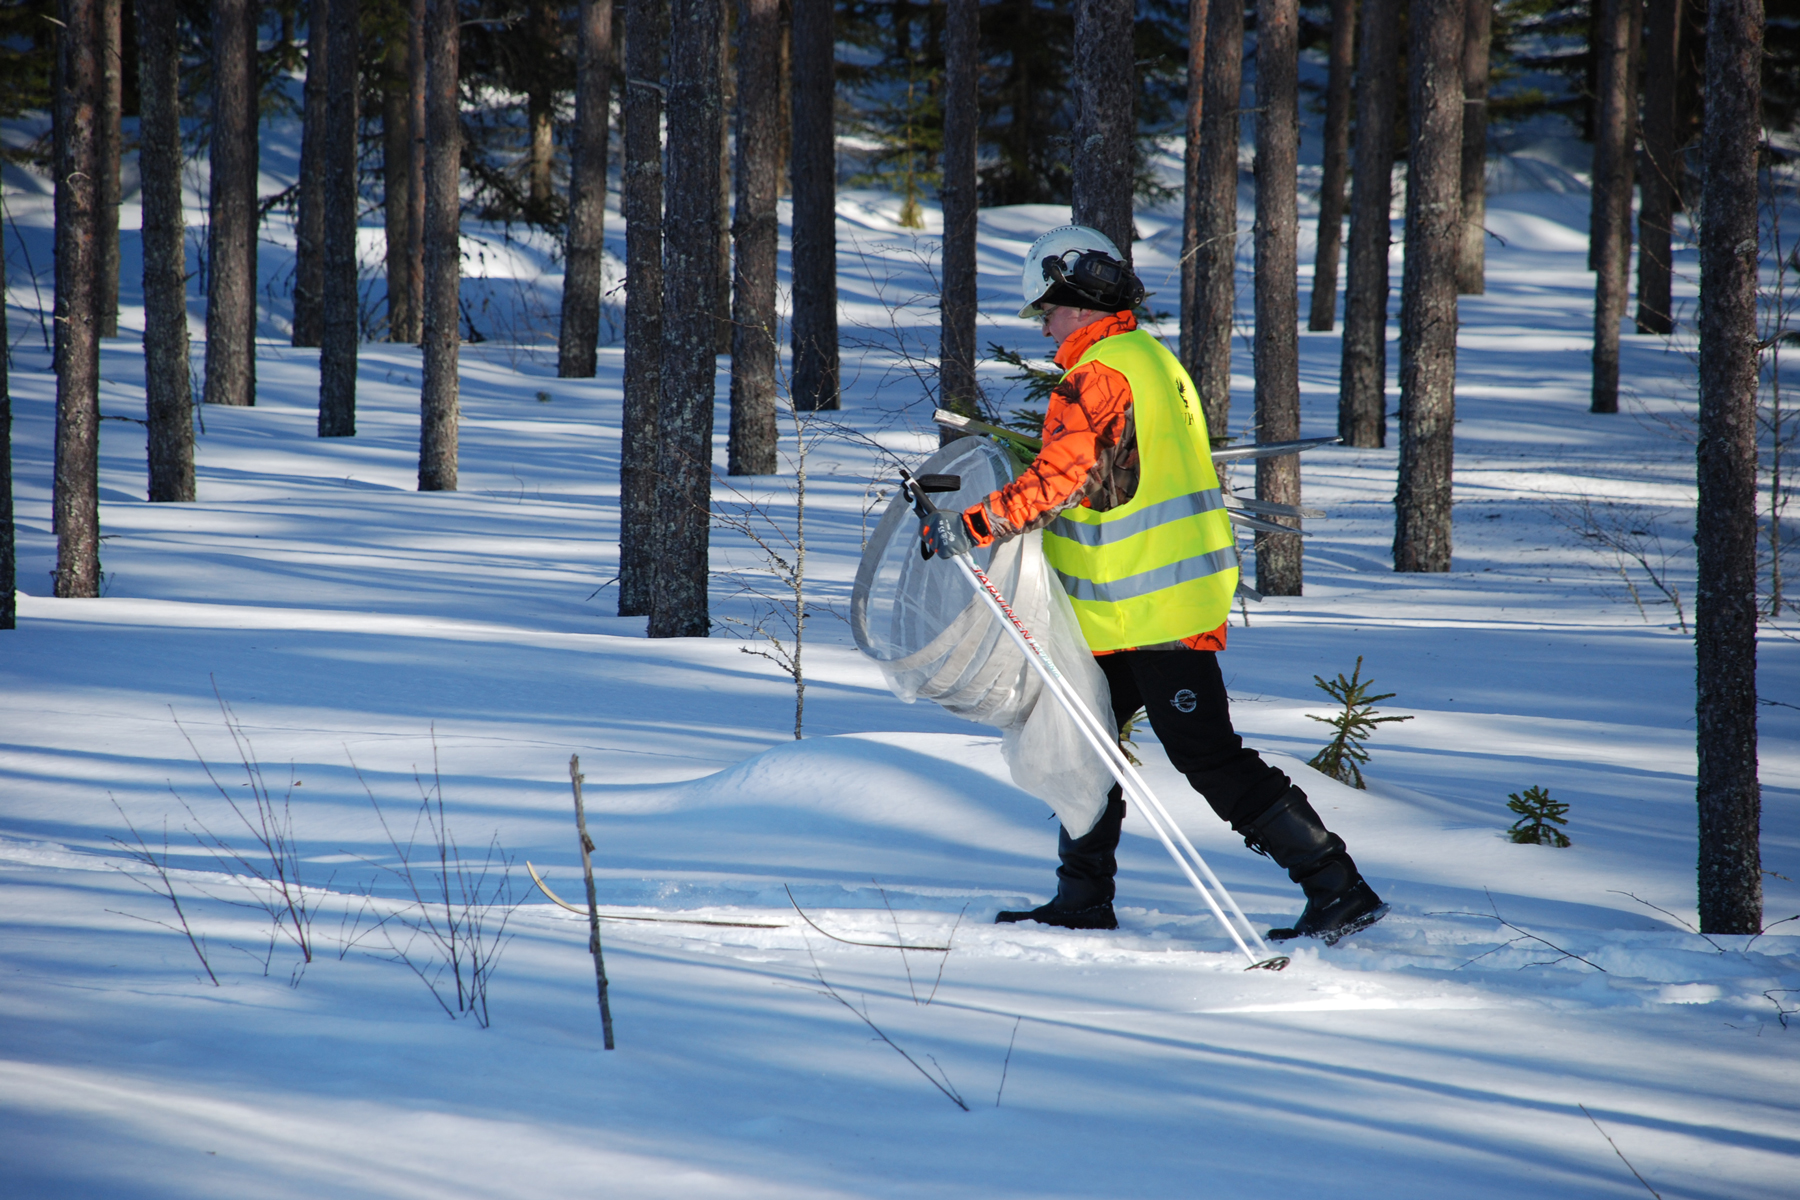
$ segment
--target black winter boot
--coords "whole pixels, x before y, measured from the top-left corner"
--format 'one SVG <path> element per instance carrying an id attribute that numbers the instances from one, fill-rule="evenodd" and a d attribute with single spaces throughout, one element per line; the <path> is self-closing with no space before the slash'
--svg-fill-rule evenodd
<path id="1" fill-rule="evenodd" d="M 1002 911 L 996 915 L 995 923 L 1014 923 L 1028 920 L 1070 929 L 1117 929 L 1117 921 L 1111 903 L 1115 892 L 1116 854 L 1126 807 L 1117 785 L 1108 798 L 1107 806 L 1092 830 L 1078 839 L 1070 837 L 1065 828 L 1060 830 L 1057 896 L 1048 904 L 1026 911 Z"/>
<path id="2" fill-rule="evenodd" d="M 1341 838 L 1327 830 L 1300 788 L 1292 785 L 1275 804 L 1240 830 L 1247 844 L 1288 870 L 1291 879 L 1301 886 L 1308 900 L 1304 912 L 1292 928 L 1269 930 L 1268 939 L 1278 941 L 1301 937 L 1318 937 L 1329 945 L 1380 920 L 1389 910 L 1359 873 Z"/>

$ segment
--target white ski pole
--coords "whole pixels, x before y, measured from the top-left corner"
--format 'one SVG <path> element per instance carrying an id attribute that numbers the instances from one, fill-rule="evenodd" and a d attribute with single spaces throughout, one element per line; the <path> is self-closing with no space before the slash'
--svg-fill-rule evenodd
<path id="1" fill-rule="evenodd" d="M 993 612 L 1096 752 L 1105 760 L 1126 793 L 1132 797 L 1170 855 L 1254 968 L 1281 970 L 1289 961 L 1286 956 L 1274 956 L 1229 892 L 1132 765 L 1118 745 L 1057 668 L 1054 662 L 1032 636 L 985 574 L 967 555 L 953 556 L 956 563 Z M 918 515 L 926 519 L 937 511 L 915 479 L 903 471 L 902 475 Z M 1264 957 L 1252 952 L 1213 894 L 1215 888 Z M 1195 868 L 1207 878 L 1204 884 Z"/>

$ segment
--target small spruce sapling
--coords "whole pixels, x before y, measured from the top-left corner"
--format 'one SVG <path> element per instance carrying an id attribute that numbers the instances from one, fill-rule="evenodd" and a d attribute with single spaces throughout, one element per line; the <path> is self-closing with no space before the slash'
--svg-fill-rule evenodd
<path id="1" fill-rule="evenodd" d="M 1320 772 L 1360 790 L 1367 790 L 1359 765 L 1369 761 L 1369 755 L 1363 745 L 1378 724 L 1411 720 L 1412 716 L 1376 716 L 1374 707 L 1376 703 L 1393 697 L 1396 693 L 1369 695 L 1372 682 L 1359 679 L 1363 658 L 1359 655 L 1352 675 L 1348 680 L 1340 673 L 1334 681 L 1327 681 L 1315 674 L 1315 685 L 1343 706 L 1343 711 L 1328 717 L 1306 714 L 1311 719 L 1333 726 L 1338 732 L 1307 764 Z"/>
<path id="2" fill-rule="evenodd" d="M 1543 787 L 1534 786 L 1525 790 L 1522 797 L 1519 793 L 1510 794 L 1507 808 L 1521 817 L 1508 830 L 1510 841 L 1519 844 L 1531 844 L 1567 847 L 1571 845 L 1570 838 L 1555 826 L 1565 825 L 1570 805 L 1552 799 Z"/>

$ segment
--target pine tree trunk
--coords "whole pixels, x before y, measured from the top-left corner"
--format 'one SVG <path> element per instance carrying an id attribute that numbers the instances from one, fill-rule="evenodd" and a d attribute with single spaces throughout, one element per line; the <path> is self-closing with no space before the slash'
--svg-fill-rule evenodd
<path id="1" fill-rule="evenodd" d="M 1184 363 L 1197 386 L 1212 438 L 1225 438 L 1229 431 L 1231 342 L 1235 318 L 1238 223 L 1238 167 L 1241 130 L 1242 57 L 1244 37 L 1242 0 L 1216 0 L 1210 7 L 1206 24 L 1207 57 L 1203 67 L 1201 134 L 1196 177 L 1191 184 L 1195 197 L 1194 244 L 1191 251 L 1192 301 L 1183 305 Z"/>
<path id="2" fill-rule="evenodd" d="M 626 76 L 621 208 L 626 225 L 627 251 L 619 560 L 619 616 L 647 615 L 651 611 L 655 587 L 655 500 L 662 327 L 663 253 L 662 218 L 663 188 L 662 122 L 668 30 L 668 0 L 627 0 Z"/>
<path id="3" fill-rule="evenodd" d="M 1254 359 L 1256 441 L 1293 441 L 1299 434 L 1297 308 L 1298 3 L 1294 0 L 1257 0 L 1256 228 L 1254 234 Z M 1265 595 L 1302 595 L 1303 569 L 1299 536 L 1256 534 L 1256 587 Z M 1256 497 L 1262 500 L 1297 506 L 1301 499 L 1298 455 L 1256 459 Z"/>
<path id="4" fill-rule="evenodd" d="M 1323 163 L 1317 243 L 1308 327 L 1310 331 L 1327 332 L 1335 327 L 1339 264 L 1346 202 L 1356 7 L 1356 0 L 1331 0 L 1331 36 L 1329 50 Z"/>
<path id="5" fill-rule="evenodd" d="M 16 626 L 16 546 L 11 457 L 11 414 L 9 384 L 10 344 L 4 303 L 0 303 L 0 630 L 13 630 Z M 0 297 L 5 297 L 5 255 L 0 252 Z M 0 193 L 4 186 L 0 181 Z"/>
<path id="6" fill-rule="evenodd" d="M 791 259 L 793 283 L 791 330 L 793 353 L 793 399 L 799 411 L 834 410 L 840 408 L 836 265 L 835 48 L 832 0 L 793 0 L 792 39 L 792 107 L 793 111 Z"/>
<path id="7" fill-rule="evenodd" d="M 1074 223 L 1099 230 L 1118 246 L 1129 264 L 1132 258 L 1135 115 L 1134 0 L 1074 0 L 1074 30 L 1070 80 L 1076 103 L 1075 125 L 1070 155 L 1072 170 L 1072 213 Z"/>
<path id="8" fill-rule="evenodd" d="M 720 102 L 717 125 L 719 152 L 719 224 L 716 241 L 717 250 L 714 300 L 712 310 L 715 314 L 716 335 L 715 350 L 718 355 L 730 355 L 735 334 L 732 319 L 733 268 L 732 263 L 732 117 L 736 100 L 736 82 L 730 67 L 731 18 L 734 0 L 721 0 L 725 23 L 720 42 Z"/>
<path id="9" fill-rule="evenodd" d="M 427 56 L 425 46 L 426 0 L 410 0 L 410 31 L 408 51 L 409 126 L 412 136 L 410 156 L 409 213 L 407 228 L 408 276 L 412 292 L 410 301 L 411 325 L 404 333 L 407 344 L 421 344 L 423 333 L 425 197 Z"/>
<path id="10" fill-rule="evenodd" d="M 671 7 L 668 102 L 668 150 L 665 182 L 663 335 L 656 492 L 656 584 L 648 626 L 650 637 L 705 637 L 709 631 L 707 590 L 715 378 L 717 235 L 719 225 L 717 127 L 720 104 L 719 42 L 723 34 L 723 0 L 674 0 Z"/>
<path id="11" fill-rule="evenodd" d="M 329 65 L 329 22 L 330 0 L 310 0 L 308 5 L 306 78 L 303 91 L 302 130 L 299 169 L 291 344 L 296 347 L 318 347 L 322 339 L 324 196 L 322 156 L 325 134 Z"/>
<path id="12" fill-rule="evenodd" d="M 1356 129 L 1341 366 L 1338 433 L 1347 445 L 1366 449 L 1385 446 L 1388 307 L 1395 107 L 1398 86 L 1399 34 L 1403 0 L 1363 0 L 1362 35 L 1356 89 Z"/>
<path id="13" fill-rule="evenodd" d="M 1648 0 L 1644 46 L 1646 72 L 1643 93 L 1643 112 L 1645 173 L 1640 182 L 1641 206 L 1639 221 L 1638 298 L 1636 326 L 1639 333 L 1667 335 L 1673 332 L 1672 271 L 1672 228 L 1679 168 L 1678 114 L 1683 0 Z"/>
<path id="14" fill-rule="evenodd" d="M 1593 166 L 1593 196 L 1590 258 L 1596 274 L 1591 410 L 1596 413 L 1618 412 L 1619 335 L 1627 297 L 1627 259 L 1624 245 L 1630 208 L 1627 158 L 1631 154 L 1629 105 L 1631 8 L 1639 0 L 1602 0 L 1596 15 L 1597 74 L 1598 79 Z"/>
<path id="15" fill-rule="evenodd" d="M 979 125 L 979 0 L 948 0 L 944 32 L 943 131 L 941 204 L 943 213 L 941 322 L 939 368 L 939 405 L 967 416 L 979 416 L 979 391 L 977 381 L 977 240 L 978 218 L 977 159 Z M 1207 0 L 1193 0 L 1203 8 Z"/>
<path id="16" fill-rule="evenodd" d="M 1760 81 L 1764 12 L 1762 0 L 1711 0 L 1707 9 L 1703 185 L 1700 220 L 1700 286 L 1696 648 L 1697 788 L 1699 845 L 1698 902 L 1701 930 L 1709 934 L 1750 934 L 1761 930 L 1760 801 L 1757 754 L 1757 434 L 1758 144 L 1760 137 Z"/>
<path id="17" fill-rule="evenodd" d="M 457 0 L 427 0 L 425 26 L 426 79 L 425 88 L 425 159 L 424 280 L 419 491 L 455 491 L 458 483 L 460 230 L 460 180 L 461 134 L 458 78 L 460 49 L 460 15 Z"/>
<path id="18" fill-rule="evenodd" d="M 1451 565 L 1454 395 L 1457 321 L 1456 271 L 1462 224 L 1461 155 L 1463 0 L 1420 0 L 1410 9 L 1409 84 L 1410 132 L 1402 300 L 1399 482 L 1396 497 L 1395 570 L 1408 572 L 1449 572 Z"/>
<path id="19" fill-rule="evenodd" d="M 182 163 L 179 115 L 180 56 L 177 0 L 137 0 L 139 48 L 140 131 L 139 169 L 141 178 L 145 376 L 147 420 L 148 498 L 154 502 L 182 502 L 196 499 L 185 268 L 185 235 L 180 176 Z"/>
<path id="20" fill-rule="evenodd" d="M 57 395 L 52 515 L 58 555 L 52 591 L 59 598 L 97 598 L 100 585 L 98 487 L 98 369 L 96 241 L 97 218 L 98 130 L 102 109 L 101 36 L 98 0 L 58 0 L 58 83 L 55 89 L 55 306 Z"/>
<path id="21" fill-rule="evenodd" d="M 213 0 L 213 97 L 209 200 L 208 267 L 204 401 L 213 404 L 246 406 L 255 404 L 255 379 L 257 179 L 255 0 Z"/>
<path id="22" fill-rule="evenodd" d="M 412 331 L 416 321 L 411 309 L 414 292 L 411 277 L 412 152 L 414 132 L 411 126 L 412 102 L 408 69 L 411 31 L 403 27 L 390 33 L 385 48 L 385 76 L 382 89 L 383 175 L 383 204 L 388 340 L 399 344 L 417 340 Z"/>
<path id="23" fill-rule="evenodd" d="M 578 43 L 575 129 L 570 172 L 570 191 L 558 363 L 559 378 L 587 378 L 596 375 L 604 267 L 604 223 L 608 176 L 613 51 L 612 38 L 612 0 L 581 0 L 578 11 Z"/>
<path id="24" fill-rule="evenodd" d="M 329 94 L 323 151 L 325 239 L 323 249 L 323 335 L 320 357 L 320 397 L 317 434 L 321 437 L 347 437 L 355 435 L 356 381 L 359 334 L 357 231 L 359 208 L 358 180 L 359 0 L 331 0 Z"/>
<path id="25" fill-rule="evenodd" d="M 122 0 L 100 0 L 102 95 L 102 108 L 97 132 L 98 176 L 96 257 L 98 276 L 97 306 L 98 334 L 102 338 L 118 336 L 120 260 L 119 221 L 121 200 L 122 110 L 124 62 L 122 36 Z"/>
<path id="26" fill-rule="evenodd" d="M 1184 134 L 1183 191 L 1183 236 L 1180 266 L 1180 313 L 1178 335 L 1178 356 L 1192 377 L 1198 379 L 1196 344 L 1198 331 L 1193 328 L 1193 317 L 1197 309 L 1197 278 L 1196 251 L 1200 241 L 1206 182 L 1201 175 L 1204 136 L 1207 29 L 1212 0 L 1189 0 L 1187 83 Z"/>
<path id="27" fill-rule="evenodd" d="M 1458 290 L 1460 294 L 1483 294 L 1485 290 L 1485 183 L 1487 152 L 1487 103 L 1493 0 L 1466 0 L 1464 19 L 1461 184 L 1463 223 L 1457 268 Z"/>
<path id="28" fill-rule="evenodd" d="M 547 214 L 553 197 L 554 127 L 554 93 L 551 89 L 547 70 L 534 70 L 530 74 L 533 84 L 527 92 L 528 151 L 527 156 L 527 200 L 530 214 L 535 217 Z M 548 0 L 533 0 L 529 20 L 536 44 L 547 51 L 557 45 L 559 38 L 557 11 Z"/>
<path id="29" fill-rule="evenodd" d="M 780 138 L 779 77 L 780 37 L 779 0 L 742 0 L 739 8 L 736 205 L 733 231 L 736 243 L 728 471 L 733 475 L 763 475 L 776 473 L 777 427 L 776 375 L 778 326 L 776 287 L 779 230 L 777 207 Z"/>

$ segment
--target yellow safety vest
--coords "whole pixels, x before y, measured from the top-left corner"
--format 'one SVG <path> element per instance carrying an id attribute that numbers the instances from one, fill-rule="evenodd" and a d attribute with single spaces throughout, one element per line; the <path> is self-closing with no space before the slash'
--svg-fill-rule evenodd
<path id="1" fill-rule="evenodd" d="M 1097 361 L 1123 374 L 1131 388 L 1141 475 L 1137 492 L 1127 504 L 1103 512 L 1080 506 L 1068 508 L 1043 533 L 1043 549 L 1072 603 L 1089 646 L 1099 651 L 1168 643 L 1215 629 L 1226 621 L 1239 579 L 1235 541 L 1211 457 L 1207 427 L 1191 378 L 1165 346 L 1142 330 L 1099 339 L 1075 366 Z"/>

